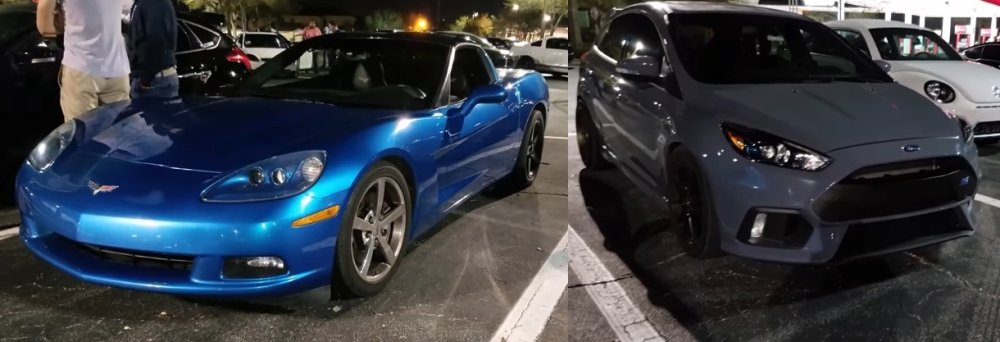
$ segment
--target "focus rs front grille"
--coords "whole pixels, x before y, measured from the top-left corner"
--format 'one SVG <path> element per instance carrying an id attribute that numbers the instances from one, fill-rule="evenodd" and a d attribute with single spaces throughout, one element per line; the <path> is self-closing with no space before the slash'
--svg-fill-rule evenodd
<path id="1" fill-rule="evenodd" d="M 813 209 L 822 220 L 829 222 L 841 222 L 890 216 L 925 210 L 951 204 L 956 204 L 973 196 L 978 180 L 970 165 L 961 157 L 947 157 L 903 162 L 866 167 L 856 171 L 830 188 L 814 202 Z"/>

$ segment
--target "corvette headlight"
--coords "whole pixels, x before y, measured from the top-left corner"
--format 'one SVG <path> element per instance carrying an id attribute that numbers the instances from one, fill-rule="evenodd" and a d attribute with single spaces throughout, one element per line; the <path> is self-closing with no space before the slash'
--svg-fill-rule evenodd
<path id="1" fill-rule="evenodd" d="M 310 188 L 318 179 L 324 168 L 326 153 L 322 151 L 304 151 L 274 157 L 254 163 L 229 174 L 209 186 L 202 194 L 202 199 L 207 202 L 246 202 L 278 199 L 293 196 L 303 192 Z"/>
<path id="2" fill-rule="evenodd" d="M 930 81 L 925 83 L 924 90 L 928 97 L 937 102 L 942 103 L 949 103 L 954 101 L 956 96 L 955 91 L 948 85 L 938 81 Z"/>
<path id="3" fill-rule="evenodd" d="M 76 130 L 76 120 L 71 120 L 59 126 L 44 138 L 32 151 L 29 155 L 27 160 L 30 165 L 39 171 L 43 171 L 49 168 L 53 164 L 56 159 L 69 144 L 72 140 Z"/>
<path id="4" fill-rule="evenodd" d="M 722 128 L 726 139 L 740 154 L 752 161 L 783 167 L 808 171 L 819 171 L 830 163 L 831 159 L 818 153 L 796 144 L 764 132 L 732 124 L 723 124 Z"/>

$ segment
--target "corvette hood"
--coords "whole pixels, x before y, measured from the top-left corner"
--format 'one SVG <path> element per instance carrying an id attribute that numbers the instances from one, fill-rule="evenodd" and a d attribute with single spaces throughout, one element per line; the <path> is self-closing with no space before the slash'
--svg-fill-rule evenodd
<path id="1" fill-rule="evenodd" d="M 961 94 L 973 102 L 982 103 L 1000 102 L 1000 98 L 994 95 L 993 87 L 1000 87 L 1000 69 L 969 61 L 889 61 L 892 66 L 891 73 L 914 72 L 928 74 L 932 78 L 943 82 L 954 88 Z"/>
<path id="2" fill-rule="evenodd" d="M 255 98 L 203 98 L 168 101 L 135 101 L 127 105 L 105 107 L 93 115 L 85 116 L 77 134 L 82 150 L 125 161 L 191 170 L 225 172 L 274 156 L 298 151 L 315 149 L 326 150 L 327 146 L 393 113 L 382 111 L 341 107 L 318 103 Z"/>
<path id="3" fill-rule="evenodd" d="M 739 124 L 767 132 L 822 152 L 827 152 L 841 148 L 872 143 L 917 138 L 942 137 L 952 137 L 960 134 L 957 124 L 926 98 L 900 85 L 893 83 L 843 83 L 731 85 L 713 87 L 701 103 L 709 104 L 709 112 L 718 115 L 720 120 Z"/>

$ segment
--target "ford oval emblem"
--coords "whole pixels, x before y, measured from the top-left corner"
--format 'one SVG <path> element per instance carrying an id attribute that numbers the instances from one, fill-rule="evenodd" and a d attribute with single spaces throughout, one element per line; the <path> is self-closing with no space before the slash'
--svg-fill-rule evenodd
<path id="1" fill-rule="evenodd" d="M 906 145 L 901 148 L 906 152 L 916 152 L 920 150 L 920 146 L 919 145 L 911 144 L 910 145 Z"/>

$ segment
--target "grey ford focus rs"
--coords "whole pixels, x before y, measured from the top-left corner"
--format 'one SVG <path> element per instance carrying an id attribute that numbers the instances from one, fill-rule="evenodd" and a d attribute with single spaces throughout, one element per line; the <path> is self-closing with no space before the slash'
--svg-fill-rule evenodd
<path id="1" fill-rule="evenodd" d="M 593 49 L 582 58 L 576 121 L 581 156 L 586 166 L 593 169 L 616 167 L 641 189 L 668 201 L 670 224 L 685 252 L 696 257 L 711 257 L 723 252 L 761 260 L 811 264 L 836 263 L 935 244 L 973 234 L 972 204 L 980 174 L 970 126 L 960 119 L 941 110 L 928 99 L 896 83 L 884 71 L 825 26 L 799 15 L 761 8 L 713 4 L 648 2 L 628 7 L 613 13 Z"/>

